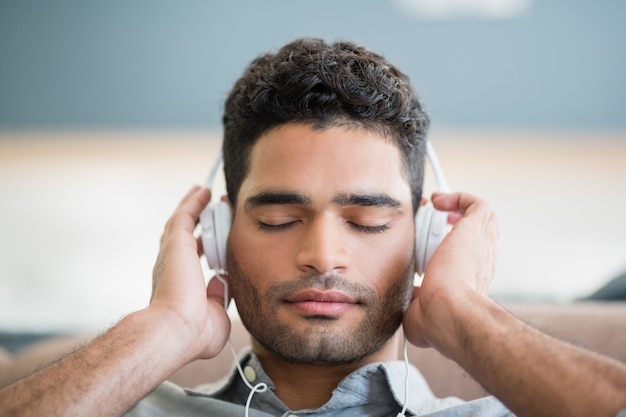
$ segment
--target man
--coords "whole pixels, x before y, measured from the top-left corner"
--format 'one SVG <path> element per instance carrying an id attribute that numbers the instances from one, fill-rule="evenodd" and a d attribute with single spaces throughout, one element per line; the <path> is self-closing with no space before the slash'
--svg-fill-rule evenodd
<path id="1" fill-rule="evenodd" d="M 350 43 L 327 44 L 317 39 L 302 39 L 255 60 L 234 87 L 226 103 L 224 119 L 224 161 L 228 198 L 233 216 L 227 247 L 227 280 L 242 320 L 252 336 L 252 349 L 240 361 L 255 372 L 244 379 L 237 374 L 219 388 L 197 392 L 161 383 L 178 368 L 196 359 L 214 357 L 225 345 L 230 329 L 221 283 L 213 279 L 206 289 L 197 256 L 203 251 L 193 234 L 200 214 L 210 199 L 210 191 L 196 186 L 186 195 L 165 227 L 155 268 L 150 306 L 129 315 L 93 342 L 64 359 L 0 392 L 0 415 L 40 416 L 45 415 L 133 416 L 288 415 L 349 416 L 375 415 L 496 416 L 515 414 L 521 416 L 615 416 L 626 407 L 626 366 L 548 337 L 511 316 L 484 294 L 493 275 L 498 233 L 496 217 L 485 202 L 465 193 L 434 194 L 432 204 L 447 213 L 453 227 L 430 260 L 420 287 L 412 287 L 415 264 L 414 214 L 420 206 L 425 137 L 429 119 L 403 74 L 379 56 Z M 433 397 L 414 369 L 408 377 L 408 401 L 404 401 L 402 363 L 395 362 L 398 340 L 394 335 L 400 324 L 409 343 L 434 348 L 461 365 L 495 396 L 467 403 Z"/>

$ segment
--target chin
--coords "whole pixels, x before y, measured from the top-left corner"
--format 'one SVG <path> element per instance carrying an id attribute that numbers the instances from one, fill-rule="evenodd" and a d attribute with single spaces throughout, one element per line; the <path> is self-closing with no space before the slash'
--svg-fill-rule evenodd
<path id="1" fill-rule="evenodd" d="M 380 351 L 395 333 L 401 322 L 401 315 L 398 320 L 376 329 L 376 331 L 364 323 L 350 329 L 338 329 L 331 324 L 328 318 L 318 319 L 314 325 L 297 331 L 293 328 L 288 326 L 281 326 L 277 323 L 269 328 L 265 328 L 260 332 L 250 332 L 255 340 L 265 350 L 290 363 L 314 365 L 338 365 L 353 364 Z M 317 326 L 324 323 L 332 325 Z"/>

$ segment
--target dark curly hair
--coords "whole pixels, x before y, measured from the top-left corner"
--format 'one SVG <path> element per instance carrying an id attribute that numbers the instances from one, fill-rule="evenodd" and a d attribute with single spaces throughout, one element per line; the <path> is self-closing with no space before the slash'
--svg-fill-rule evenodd
<path id="1" fill-rule="evenodd" d="M 322 129 L 332 126 L 358 126 L 382 135 L 397 145 L 401 152 L 404 172 L 411 189 L 413 208 L 416 212 L 422 193 L 425 139 L 429 124 L 429 118 L 405 75 L 381 56 L 353 43 L 345 42 L 327 43 L 321 39 L 303 38 L 287 44 L 276 53 L 266 53 L 254 60 L 235 84 L 226 101 L 223 119 L 224 134 L 223 143 L 225 177 L 228 196 L 234 207 L 242 183 L 248 174 L 250 153 L 257 139 L 272 128 L 289 123 L 310 124 L 313 128 Z"/>

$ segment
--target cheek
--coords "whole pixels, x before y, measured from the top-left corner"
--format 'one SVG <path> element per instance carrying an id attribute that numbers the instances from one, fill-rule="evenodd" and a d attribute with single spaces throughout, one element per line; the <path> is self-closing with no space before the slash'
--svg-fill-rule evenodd
<path id="1" fill-rule="evenodd" d="M 396 281 L 406 273 L 414 259 L 415 243 L 414 234 L 406 231 L 415 229 L 412 221 L 401 221 L 390 232 L 382 234 L 374 239 L 370 236 L 364 236 L 349 231 L 341 237 L 342 243 L 334 249 L 345 251 L 348 258 L 347 276 L 351 279 L 367 283 L 380 293 L 384 293 L 389 287 L 388 283 Z M 298 268 L 296 259 L 300 242 L 297 234 L 286 234 L 279 239 L 272 235 L 259 234 L 250 229 L 251 225 L 234 222 L 229 237 L 229 257 L 235 257 L 240 268 L 254 283 L 259 292 L 263 293 L 273 281 L 292 279 L 302 274 L 302 270 Z"/>
<path id="2" fill-rule="evenodd" d="M 235 223 L 234 223 L 229 235 L 228 244 L 228 253 L 229 265 L 231 264 L 231 260 L 236 262 L 239 271 L 247 277 L 261 293 L 271 284 L 272 277 L 277 278 L 286 278 L 283 262 L 288 258 L 287 248 L 281 243 L 274 242 L 270 244 L 265 240 L 259 237 L 259 233 L 251 233 Z"/>
<path id="3" fill-rule="evenodd" d="M 407 274 L 412 275 L 414 268 L 415 257 L 414 256 L 414 238 L 411 236 L 398 238 L 397 235 L 394 239 L 390 237 L 382 241 L 374 247 L 358 251 L 357 259 L 355 259 L 355 266 L 361 276 L 366 278 L 368 284 L 376 289 L 377 293 L 381 295 L 386 293 L 390 287 L 403 280 Z"/>

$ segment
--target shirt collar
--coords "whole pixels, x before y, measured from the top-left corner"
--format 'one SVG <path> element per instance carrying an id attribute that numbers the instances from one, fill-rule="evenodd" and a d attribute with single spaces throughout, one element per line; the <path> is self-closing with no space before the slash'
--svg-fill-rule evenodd
<path id="1" fill-rule="evenodd" d="M 405 401 L 405 378 L 407 370 L 404 361 L 393 361 L 389 362 L 378 362 L 366 365 L 356 370 L 343 379 L 333 392 L 331 399 L 317 410 L 296 410 L 300 414 L 310 412 L 328 412 L 335 410 L 366 405 L 373 406 L 402 408 Z M 256 355 L 248 351 L 244 351 L 239 356 L 239 362 L 245 377 L 252 386 L 262 383 L 267 384 L 268 388 L 266 392 L 254 394 L 253 403 L 263 403 L 263 408 L 268 407 L 281 414 L 290 410 L 274 394 L 275 385 L 266 373 Z M 409 391 L 407 409 L 411 414 L 419 414 L 439 409 L 445 405 L 456 403 L 459 399 L 448 399 L 442 400 L 435 397 L 421 373 L 413 366 L 409 364 L 408 371 L 408 385 Z M 188 391 L 196 395 L 205 395 L 213 397 L 221 397 L 227 394 L 232 398 L 237 398 L 237 402 L 245 404 L 250 390 L 242 380 L 236 368 L 228 377 L 217 383 L 203 385 Z"/>

